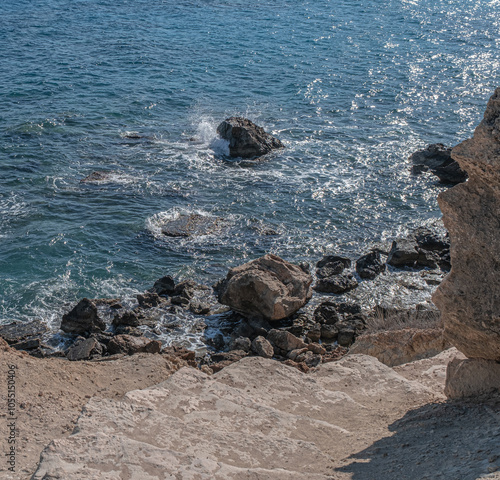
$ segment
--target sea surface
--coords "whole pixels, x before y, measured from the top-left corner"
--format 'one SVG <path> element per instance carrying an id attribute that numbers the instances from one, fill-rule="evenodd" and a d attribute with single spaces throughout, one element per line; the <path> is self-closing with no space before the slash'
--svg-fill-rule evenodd
<path id="1" fill-rule="evenodd" d="M 126 297 L 149 288 L 157 278 L 167 274 L 211 284 L 224 275 L 229 268 L 272 251 L 288 260 L 314 262 L 327 253 L 347 254 L 354 259 L 376 242 L 387 242 L 415 227 L 435 222 L 440 216 L 436 196 L 443 188 L 432 175 L 412 176 L 408 156 L 417 149 L 438 141 L 451 146 L 471 136 L 499 79 L 500 0 L 396 0 L 378 1 L 316 0 L 8 0 L 0 6 L 0 278 L 0 323 L 41 319 L 56 329 L 63 313 L 83 297 Z M 226 146 L 216 135 L 217 124 L 230 115 L 245 115 L 281 139 L 287 147 L 255 162 L 233 160 L 225 157 Z M 226 227 L 221 233 L 190 238 L 165 238 L 160 231 L 164 222 L 186 212 L 224 218 Z M 92 183 L 80 182 L 95 170 L 109 173 L 105 179 Z"/>

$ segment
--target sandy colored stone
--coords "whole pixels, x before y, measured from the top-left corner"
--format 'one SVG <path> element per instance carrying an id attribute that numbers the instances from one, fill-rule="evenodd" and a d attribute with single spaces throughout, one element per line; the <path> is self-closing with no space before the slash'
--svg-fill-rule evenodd
<path id="1" fill-rule="evenodd" d="M 278 320 L 289 316 L 294 313 L 308 302 L 312 295 L 311 289 L 312 277 L 298 266 L 290 263 L 273 254 L 268 254 L 260 258 L 234 268 L 229 271 L 226 278 L 222 283 L 219 293 L 219 302 L 249 317 L 258 317 L 270 320 Z"/>
<path id="2" fill-rule="evenodd" d="M 359 336 L 350 349 L 350 353 L 370 355 L 375 357 L 381 362 L 388 366 L 394 366 L 434 356 L 447 349 L 451 346 L 444 338 L 442 329 L 403 329 L 401 330 L 385 331 L 372 333 Z"/>
<path id="3" fill-rule="evenodd" d="M 444 224 L 450 233 L 451 245 L 451 272 L 440 285 L 432 299 L 442 312 L 446 338 L 468 357 L 500 361 L 500 229 L 500 87 L 490 99 L 483 119 L 475 131 L 473 138 L 463 142 L 453 149 L 452 156 L 469 175 L 469 180 L 440 194 L 438 199 L 443 215 Z"/>

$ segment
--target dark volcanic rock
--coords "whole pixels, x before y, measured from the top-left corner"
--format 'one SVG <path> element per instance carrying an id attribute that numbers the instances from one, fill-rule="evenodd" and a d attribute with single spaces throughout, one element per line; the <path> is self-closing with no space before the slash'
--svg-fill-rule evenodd
<path id="1" fill-rule="evenodd" d="M 329 302 L 324 302 L 318 306 L 314 312 L 314 318 L 318 323 L 323 324 L 333 325 L 339 321 L 340 319 L 336 308 L 336 304 Z"/>
<path id="2" fill-rule="evenodd" d="M 351 267 L 351 260 L 348 258 L 335 255 L 329 255 L 324 257 L 319 261 L 317 262 L 316 267 L 319 269 L 328 266 L 332 268 L 338 265 L 339 270 L 338 273 L 342 273 L 343 269 Z"/>
<path id="3" fill-rule="evenodd" d="M 258 126 L 249 120 L 241 117 L 229 117 L 217 127 L 217 132 L 221 137 L 229 142 L 229 152 L 231 157 L 252 158 L 264 155 L 275 149 L 285 148 L 281 141 L 264 131 L 264 129 Z"/>
<path id="4" fill-rule="evenodd" d="M 399 239 L 393 242 L 388 256 L 387 263 L 388 264 L 395 267 L 414 267 L 412 268 L 425 267 L 435 268 L 438 266 L 439 256 L 433 252 L 425 250 L 419 247 L 416 241 L 412 238 L 405 239 Z"/>
<path id="5" fill-rule="evenodd" d="M 342 274 L 320 279 L 317 282 L 314 288 L 317 292 L 340 294 L 347 292 L 354 289 L 358 286 L 358 282 L 352 273 L 342 273 Z"/>
<path id="6" fill-rule="evenodd" d="M 425 250 L 432 251 L 437 251 L 441 252 L 445 251 L 449 251 L 450 247 L 450 243 L 449 236 L 441 234 L 434 232 L 427 228 L 423 227 L 417 229 L 414 233 L 416 241 L 419 247 Z"/>
<path id="7" fill-rule="evenodd" d="M 126 311 L 121 314 L 115 315 L 112 322 L 114 327 L 135 327 L 143 325 L 151 326 L 156 324 L 158 319 L 157 318 L 143 315 L 141 312 L 133 311 Z"/>
<path id="8" fill-rule="evenodd" d="M 156 307 L 167 304 L 167 299 L 161 297 L 156 293 L 145 293 L 143 294 L 138 294 L 136 297 L 138 301 L 139 306 L 144 309 Z"/>
<path id="9" fill-rule="evenodd" d="M 170 276 L 164 276 L 156 281 L 153 286 L 152 291 L 159 295 L 170 295 L 174 292 L 175 288 L 175 283 L 174 279 Z"/>
<path id="10" fill-rule="evenodd" d="M 6 325 L 0 326 L 0 338 L 2 338 L 10 344 L 18 343 L 28 339 L 31 337 L 38 337 L 45 333 L 48 329 L 46 325 L 38 320 L 28 323 L 24 323 L 14 322 Z"/>
<path id="11" fill-rule="evenodd" d="M 359 258 L 356 262 L 356 270 L 360 277 L 364 279 L 373 279 L 385 270 L 385 264 L 381 260 L 380 253 L 376 251 L 373 251 Z"/>
<path id="12" fill-rule="evenodd" d="M 79 334 L 84 335 L 105 330 L 106 326 L 104 321 L 99 318 L 96 305 L 91 300 L 84 298 L 69 312 L 63 316 L 60 329 L 67 333 Z"/>
<path id="13" fill-rule="evenodd" d="M 451 156 L 452 148 L 446 147 L 442 144 L 432 144 L 426 148 L 411 154 L 410 159 L 413 164 L 412 172 L 416 174 L 421 173 L 427 168 L 438 177 L 441 183 L 458 184 L 466 181 L 468 177 L 467 173 L 461 169 L 459 165 Z"/>
<path id="14" fill-rule="evenodd" d="M 161 231 L 165 236 L 174 237 L 185 237 L 207 235 L 220 232 L 223 226 L 223 222 L 221 218 L 195 214 L 191 214 L 189 215 L 181 215 L 174 219 L 167 221 L 162 227 Z"/>

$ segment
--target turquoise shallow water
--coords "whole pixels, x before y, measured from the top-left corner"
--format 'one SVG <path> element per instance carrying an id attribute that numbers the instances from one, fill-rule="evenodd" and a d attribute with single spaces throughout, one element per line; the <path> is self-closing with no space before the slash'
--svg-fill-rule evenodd
<path id="1" fill-rule="evenodd" d="M 38 317 L 56 325 L 62 312 L 81 297 L 122 296 L 151 286 L 155 279 L 168 273 L 209 283 L 224 274 L 229 267 L 271 251 L 293 261 L 314 260 L 332 251 L 357 256 L 372 243 L 440 217 L 435 197 L 444 188 L 428 177 L 411 177 L 407 155 L 429 143 L 441 142 L 452 145 L 471 135 L 498 80 L 500 1 L 429 1 L 265 1 L 11 0 L 0 7 L 0 41 L 3 45 L 0 75 L 0 322 Z M 234 114 L 247 116 L 278 136 L 287 147 L 256 164 L 228 161 L 222 155 L 214 130 L 221 119 Z M 192 239 L 164 239 L 159 232 L 162 222 L 182 212 L 195 212 L 227 218 L 228 228 L 223 234 Z M 89 185 L 79 181 L 96 169 L 111 172 L 109 181 Z M 263 226 L 275 229 L 280 235 L 263 236 L 258 233 Z M 144 137 L 138 140 L 125 137 L 134 132 Z"/>

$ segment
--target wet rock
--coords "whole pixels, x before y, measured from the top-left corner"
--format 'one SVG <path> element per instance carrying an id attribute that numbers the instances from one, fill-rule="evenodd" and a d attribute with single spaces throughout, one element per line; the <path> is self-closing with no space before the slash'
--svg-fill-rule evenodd
<path id="1" fill-rule="evenodd" d="M 349 347 L 354 341 L 356 334 L 354 330 L 355 329 L 346 328 L 348 329 L 343 329 L 338 332 L 337 340 L 338 344 L 345 347 Z"/>
<path id="2" fill-rule="evenodd" d="M 285 148 L 281 141 L 264 131 L 264 129 L 258 126 L 249 120 L 241 117 L 230 117 L 223 121 L 217 128 L 217 132 L 221 137 L 229 142 L 229 153 L 231 157 L 252 158 L 262 156 L 276 149 Z"/>
<path id="3" fill-rule="evenodd" d="M 171 297 L 171 303 L 174 305 L 179 305 L 183 307 L 188 307 L 190 303 L 189 299 L 183 296 L 179 295 L 176 295 Z"/>
<path id="4" fill-rule="evenodd" d="M 354 289 L 358 287 L 358 283 L 356 279 L 352 273 L 341 273 L 343 274 L 331 276 L 326 278 L 320 278 L 317 282 L 314 288 L 317 292 L 340 294 L 345 293 Z"/>
<path id="5" fill-rule="evenodd" d="M 382 262 L 380 254 L 378 251 L 373 251 L 359 258 L 356 262 L 356 270 L 359 276 L 364 279 L 373 279 L 385 270 L 385 263 Z"/>
<path id="6" fill-rule="evenodd" d="M 220 218 L 196 214 L 192 214 L 188 215 L 181 215 L 174 219 L 168 221 L 161 227 L 162 234 L 169 237 L 187 237 L 214 234 L 220 232 L 223 226 L 223 220 Z"/>
<path id="7" fill-rule="evenodd" d="M 139 306 L 144 309 L 162 306 L 168 304 L 165 298 L 161 297 L 156 293 L 145 293 L 143 294 L 138 294 L 136 297 L 138 301 Z"/>
<path id="8" fill-rule="evenodd" d="M 203 285 L 200 285 L 195 282 L 191 280 L 185 280 L 176 285 L 176 286 L 172 295 L 181 296 L 190 300 L 194 295 L 197 290 L 206 290 L 210 288 Z"/>
<path id="9" fill-rule="evenodd" d="M 133 311 L 126 311 L 121 314 L 118 314 L 114 316 L 112 323 L 114 327 L 124 326 L 122 327 L 136 327 L 140 326 L 145 325 L 151 326 L 157 324 L 157 319 L 145 315 L 141 312 Z"/>
<path id="10" fill-rule="evenodd" d="M 420 248 L 414 238 L 406 238 L 393 241 L 387 260 L 387 264 L 398 268 L 406 267 L 417 268 L 421 267 L 438 268 L 439 257 L 436 253 Z"/>
<path id="11" fill-rule="evenodd" d="M 290 316 L 307 303 L 312 295 L 311 288 L 312 278 L 300 268 L 272 254 L 268 254 L 263 257 L 230 270 L 224 282 L 219 286 L 219 302 L 226 305 L 248 317 L 257 317 L 269 320 L 278 320 Z"/>
<path id="12" fill-rule="evenodd" d="M 9 344 L 13 344 L 21 342 L 33 337 L 39 337 L 48 331 L 47 325 L 36 319 L 35 321 L 27 323 L 15 322 L 5 325 L 0 326 L 0 337 L 7 341 Z"/>
<path id="13" fill-rule="evenodd" d="M 351 265 L 351 261 L 349 258 L 333 255 L 324 256 L 323 259 L 317 262 L 316 266 L 317 270 L 316 273 L 319 278 L 324 278 L 340 274 L 344 271 L 345 268 L 349 268 Z"/>
<path id="14" fill-rule="evenodd" d="M 164 276 L 155 282 L 152 291 L 159 295 L 170 295 L 174 292 L 175 288 L 175 283 L 174 279 L 170 276 Z"/>
<path id="15" fill-rule="evenodd" d="M 32 338 L 16 343 L 12 344 L 11 346 L 17 350 L 22 350 L 24 351 L 36 349 L 41 347 L 42 345 L 40 338 Z"/>
<path id="16" fill-rule="evenodd" d="M 151 340 L 145 337 L 139 337 L 128 335 L 117 335 L 112 338 L 108 344 L 108 353 L 113 354 L 124 353 L 130 355 L 143 352 L 146 353 L 160 353 L 161 349 L 161 342 L 156 340 Z"/>
<path id="17" fill-rule="evenodd" d="M 69 312 L 63 316 L 60 329 L 67 333 L 79 334 L 84 335 L 105 330 L 106 326 L 105 322 L 99 318 L 96 305 L 91 300 L 84 298 Z"/>
<path id="18" fill-rule="evenodd" d="M 195 300 L 191 300 L 189 307 L 191 312 L 197 315 L 209 315 L 211 311 L 210 305 L 206 303 Z"/>
<path id="19" fill-rule="evenodd" d="M 262 336 L 258 336 L 252 341 L 251 348 L 254 353 L 259 356 L 266 358 L 272 358 L 274 355 L 274 350 L 271 344 L 267 339 Z"/>
<path id="20" fill-rule="evenodd" d="M 413 232 L 415 239 L 419 247 L 425 250 L 432 251 L 436 251 L 440 252 L 449 251 L 450 247 L 450 242 L 448 234 L 441 234 L 437 232 L 433 231 L 428 228 L 424 227 L 420 227 Z"/>
<path id="21" fill-rule="evenodd" d="M 465 141 L 453 149 L 452 156 L 469 175 L 469 180 L 440 194 L 438 200 L 443 216 L 443 221 L 450 235 L 452 268 L 450 273 L 439 286 L 433 297 L 434 302 L 442 312 L 446 338 L 469 358 L 481 358 L 500 362 L 500 260 L 499 220 L 500 216 L 500 87 L 489 100 L 483 120 L 475 130 L 473 138 Z"/>
<path id="22" fill-rule="evenodd" d="M 309 329 L 306 333 L 306 339 L 308 339 L 312 342 L 317 342 L 320 340 L 321 336 L 321 325 L 318 323 L 314 323 Z"/>
<path id="23" fill-rule="evenodd" d="M 274 348 L 286 352 L 299 348 L 305 348 L 306 344 L 302 340 L 298 338 L 294 335 L 289 332 L 281 330 L 274 329 L 269 332 L 267 336 L 267 340 L 272 344 Z"/>
<path id="24" fill-rule="evenodd" d="M 317 323 L 324 324 L 333 325 L 338 322 L 340 318 L 337 311 L 336 304 L 331 302 L 323 302 L 315 309 L 314 314 L 314 318 Z"/>
<path id="25" fill-rule="evenodd" d="M 331 341 L 336 340 L 338 335 L 338 329 L 336 325 L 327 324 L 323 324 L 322 326 L 321 324 L 321 339 Z"/>
<path id="26" fill-rule="evenodd" d="M 459 164 L 452 158 L 452 148 L 446 147 L 442 144 L 432 144 L 424 149 L 416 152 L 411 155 L 409 159 L 413 164 L 412 172 L 416 174 L 426 171 L 426 168 L 438 177 L 441 183 L 456 184 L 466 181 L 468 177 L 467 173 L 461 169 Z"/>
<path id="27" fill-rule="evenodd" d="M 143 336 L 144 332 L 138 328 L 133 326 L 121 325 L 119 325 L 115 327 L 114 332 L 115 335 L 120 335 L 122 334 L 136 336 Z"/>
<path id="28" fill-rule="evenodd" d="M 222 334 L 218 334 L 213 337 L 210 337 L 205 340 L 205 343 L 209 346 L 210 346 L 216 350 L 222 350 L 225 346 L 225 342 L 224 338 Z"/>
<path id="29" fill-rule="evenodd" d="M 96 356 L 100 356 L 103 352 L 103 348 L 101 344 L 95 338 L 91 337 L 86 339 L 83 338 L 77 339 L 73 345 L 67 350 L 66 355 L 67 358 L 72 361 L 87 360 L 92 358 Z"/>

